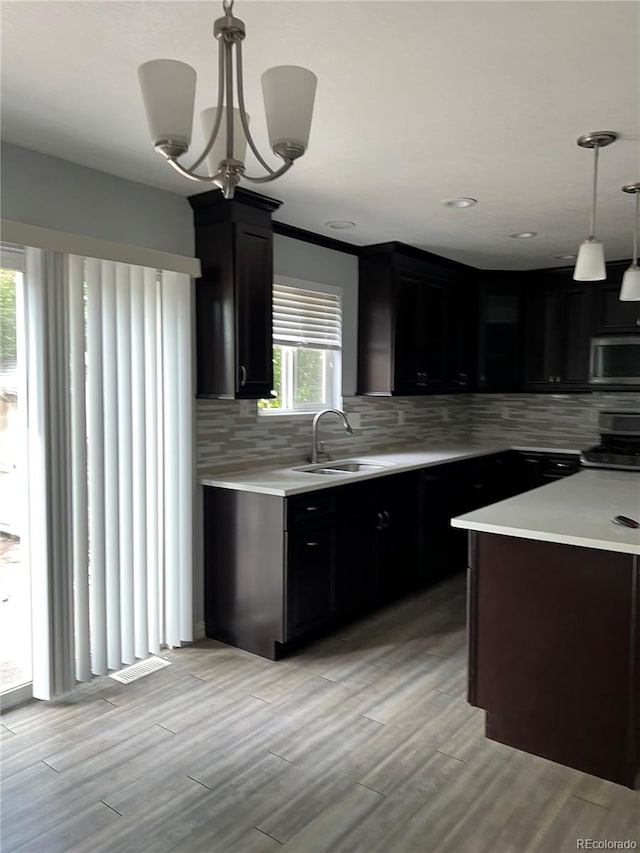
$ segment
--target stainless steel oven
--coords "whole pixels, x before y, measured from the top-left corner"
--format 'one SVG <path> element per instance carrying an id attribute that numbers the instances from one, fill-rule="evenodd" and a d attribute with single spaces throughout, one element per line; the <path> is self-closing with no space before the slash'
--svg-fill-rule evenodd
<path id="1" fill-rule="evenodd" d="M 591 339 L 589 382 L 593 384 L 626 385 L 640 385 L 640 335 L 634 336 L 620 336 L 595 337 Z"/>

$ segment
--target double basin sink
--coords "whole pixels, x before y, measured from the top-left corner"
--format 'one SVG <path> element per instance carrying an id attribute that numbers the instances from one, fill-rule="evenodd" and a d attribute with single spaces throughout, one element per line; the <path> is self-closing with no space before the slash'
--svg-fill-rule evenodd
<path id="1" fill-rule="evenodd" d="M 365 462 L 357 460 L 344 460 L 333 463 L 320 463 L 291 469 L 297 472 L 324 475 L 328 476 L 361 473 L 367 473 L 390 467 L 392 463 L 372 462 Z"/>

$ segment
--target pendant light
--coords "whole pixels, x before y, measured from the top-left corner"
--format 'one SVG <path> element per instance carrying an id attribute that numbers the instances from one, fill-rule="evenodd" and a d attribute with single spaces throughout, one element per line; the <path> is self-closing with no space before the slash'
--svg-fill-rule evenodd
<path id="1" fill-rule="evenodd" d="M 218 71 L 217 106 L 205 109 L 200 118 L 207 141 L 204 150 L 189 168 L 177 161 L 188 151 L 191 141 L 196 82 L 196 72 L 187 64 L 173 60 L 152 60 L 140 66 L 138 72 L 152 144 L 169 165 L 185 178 L 214 185 L 220 188 L 226 198 L 233 198 L 235 187 L 242 179 L 263 184 L 284 175 L 305 152 L 308 145 L 317 78 L 312 72 L 299 66 L 285 65 L 269 69 L 262 74 L 262 85 L 268 132 L 271 149 L 284 163 L 278 168 L 273 168 L 261 157 L 249 129 L 249 119 L 244 100 L 242 45 L 246 33 L 244 23 L 233 15 L 234 0 L 223 0 L 223 16 L 214 22 L 213 34 L 218 43 Z M 265 171 L 263 175 L 253 177 L 245 173 L 245 156 L 247 144 Z M 201 174 L 195 171 L 205 160 L 209 173 Z"/>
<path id="2" fill-rule="evenodd" d="M 606 270 L 603 243 L 595 237 L 597 191 L 598 157 L 600 148 L 608 146 L 617 139 L 618 134 L 610 131 L 596 131 L 578 137 L 577 143 L 580 147 L 594 150 L 594 167 L 593 190 L 589 237 L 580 245 L 575 266 L 573 278 L 579 281 L 598 281 L 606 278 Z"/>
<path id="3" fill-rule="evenodd" d="M 635 195 L 635 216 L 633 232 L 633 251 L 632 264 L 625 272 L 622 280 L 622 284 L 619 297 L 620 301 L 640 301 L 640 268 L 638 265 L 638 244 L 640 229 L 640 182 L 628 184 L 622 187 L 623 192 Z"/>

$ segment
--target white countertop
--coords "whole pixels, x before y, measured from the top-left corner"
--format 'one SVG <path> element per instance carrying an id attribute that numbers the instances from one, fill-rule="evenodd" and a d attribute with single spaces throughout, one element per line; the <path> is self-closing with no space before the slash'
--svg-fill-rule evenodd
<path id="1" fill-rule="evenodd" d="M 288 497 L 297 494 L 352 483 L 425 467 L 502 452 L 511 449 L 506 445 L 469 444 L 438 445 L 425 450 L 413 448 L 381 453 L 364 454 L 349 457 L 349 461 L 359 461 L 371 463 L 379 462 L 385 466 L 371 472 L 334 475 L 323 475 L 293 470 L 305 466 L 305 463 L 293 463 L 286 467 L 258 469 L 254 468 L 199 477 L 202 485 Z M 325 465 L 337 464 L 340 460 L 333 460 Z"/>
<path id="2" fill-rule="evenodd" d="M 612 516 L 623 515 L 640 521 L 640 472 L 589 469 L 555 482 L 452 519 L 452 526 L 470 530 L 640 555 L 640 529 L 632 529 L 612 523 Z"/>

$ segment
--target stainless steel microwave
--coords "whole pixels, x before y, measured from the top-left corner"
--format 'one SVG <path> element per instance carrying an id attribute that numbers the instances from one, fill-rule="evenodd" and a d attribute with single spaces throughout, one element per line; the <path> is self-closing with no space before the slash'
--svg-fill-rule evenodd
<path id="1" fill-rule="evenodd" d="M 591 338 L 589 382 L 593 384 L 628 385 L 640 385 L 640 335 L 635 336 L 617 336 L 597 337 Z"/>

